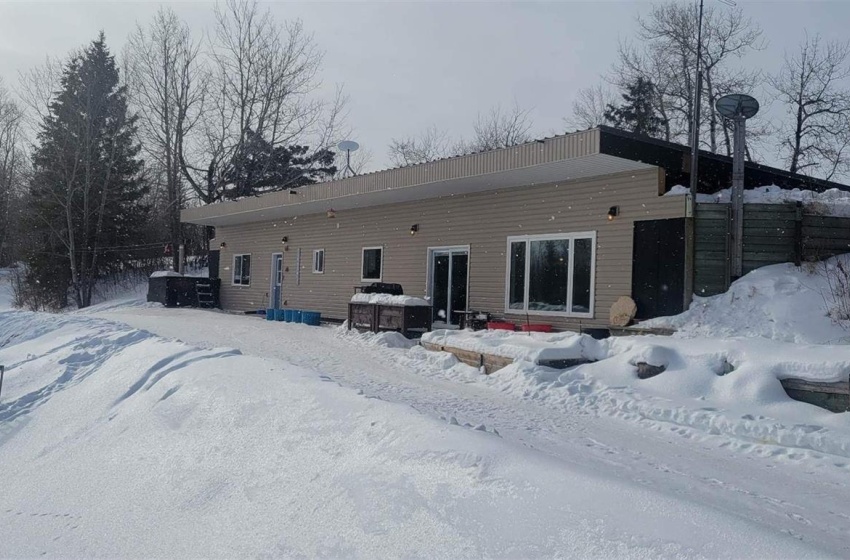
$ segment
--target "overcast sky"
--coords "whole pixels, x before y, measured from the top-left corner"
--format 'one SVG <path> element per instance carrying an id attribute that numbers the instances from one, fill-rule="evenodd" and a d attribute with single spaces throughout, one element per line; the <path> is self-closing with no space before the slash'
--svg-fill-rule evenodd
<path id="1" fill-rule="evenodd" d="M 616 57 L 617 41 L 633 34 L 635 15 L 650 8 L 646 2 L 561 2 L 543 3 L 468 3 L 276 2 L 268 4 L 278 20 L 300 18 L 325 52 L 323 79 L 328 86 L 342 82 L 350 98 L 350 124 L 356 131 L 354 138 L 373 153 L 370 169 L 387 165 L 386 148 L 391 138 L 413 134 L 433 124 L 455 136 L 468 135 L 476 115 L 497 104 L 510 105 L 515 98 L 522 107 L 531 109 L 536 136 L 563 133 L 574 95 L 579 89 L 597 83 Z M 159 2 L 0 2 L 0 75 L 13 87 L 19 72 L 41 63 L 46 55 L 63 55 L 93 39 L 103 29 L 111 49 L 118 53 L 136 22 L 146 23 L 159 6 Z M 746 15 L 763 27 L 768 49 L 748 57 L 748 64 L 770 71 L 779 66 L 784 50 L 794 50 L 806 30 L 822 34 L 825 38 L 846 40 L 850 35 L 850 0 L 826 2 L 811 1 L 737 2 Z M 212 3 L 182 2 L 170 4 L 191 26 L 199 30 L 212 25 Z M 705 0 L 722 8 L 717 0 Z M 770 99 L 759 99 L 768 106 Z"/>

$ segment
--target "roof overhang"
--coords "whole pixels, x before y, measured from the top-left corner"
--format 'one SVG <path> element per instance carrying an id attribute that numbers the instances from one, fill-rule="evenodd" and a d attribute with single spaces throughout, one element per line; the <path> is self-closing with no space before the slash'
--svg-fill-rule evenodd
<path id="1" fill-rule="evenodd" d="M 181 217 L 184 222 L 214 226 L 226 226 L 281 219 L 302 215 L 323 213 L 331 209 L 336 211 L 468 194 L 540 184 L 546 184 L 651 168 L 655 166 L 599 152 L 599 132 L 594 129 L 510 148 L 452 158 L 304 187 L 295 191 L 281 191 L 259 197 L 186 209 Z"/>

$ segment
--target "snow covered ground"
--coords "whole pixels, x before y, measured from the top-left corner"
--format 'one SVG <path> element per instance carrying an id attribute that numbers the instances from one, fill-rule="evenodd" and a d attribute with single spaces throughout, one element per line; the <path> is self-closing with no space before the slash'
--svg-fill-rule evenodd
<path id="1" fill-rule="evenodd" d="M 166 309 L 131 295 L 64 316 L 0 310 L 0 361 L 9 367 L 0 405 L 0 472 L 8 482 L 0 494 L 0 556 L 295 556 L 552 557 L 847 557 L 850 553 L 850 414 L 834 414 L 786 398 L 778 381 L 783 375 L 832 377 L 850 372 L 850 345 L 793 344 L 779 333 L 810 325 L 800 320 L 755 338 L 705 331 L 673 337 L 633 337 L 601 342 L 568 333 L 484 336 L 442 331 L 429 336 L 509 352 L 518 362 L 487 377 L 445 353 L 428 352 L 396 334 L 363 334 L 334 327 L 316 328 L 206 310 Z M 544 352 L 583 353 L 599 361 L 560 371 L 533 364 Z M 667 371 L 647 381 L 635 378 L 636 361 L 666 365 Z M 772 301 L 805 293 L 799 289 L 756 294 Z"/>

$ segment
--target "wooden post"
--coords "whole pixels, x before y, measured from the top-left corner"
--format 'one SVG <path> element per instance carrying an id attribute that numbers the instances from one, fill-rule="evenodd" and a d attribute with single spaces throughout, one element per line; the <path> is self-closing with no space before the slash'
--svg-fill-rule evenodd
<path id="1" fill-rule="evenodd" d="M 695 241 L 696 233 L 696 202 L 694 197 L 689 194 L 686 198 L 685 237 L 684 241 L 685 245 L 684 274 L 684 294 L 683 309 L 688 310 L 692 301 L 695 288 L 696 245 Z"/>
<path id="2" fill-rule="evenodd" d="M 796 204 L 795 225 L 794 241 L 795 249 L 795 266 L 801 266 L 803 254 L 803 238 L 802 221 L 803 215 L 802 202 L 797 200 Z"/>
<path id="3" fill-rule="evenodd" d="M 179 253 L 178 274 L 184 274 L 185 258 L 185 245 L 181 244 L 179 247 Z"/>

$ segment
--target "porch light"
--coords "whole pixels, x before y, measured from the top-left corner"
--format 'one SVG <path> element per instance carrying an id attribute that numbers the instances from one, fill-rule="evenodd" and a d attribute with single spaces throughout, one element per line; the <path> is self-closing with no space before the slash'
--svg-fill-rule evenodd
<path id="1" fill-rule="evenodd" d="M 615 217 L 619 215 L 619 206 L 613 206 L 611 207 L 610 207 L 608 212 L 607 217 L 609 221 L 613 221 Z"/>
<path id="2" fill-rule="evenodd" d="M 224 241 L 220 243 L 220 249 L 226 249 L 227 245 Z"/>
<path id="3" fill-rule="evenodd" d="M 327 217 L 331 219 L 336 217 L 336 213 L 334 209 L 333 210 L 332 208 L 327 210 Z"/>
<path id="4" fill-rule="evenodd" d="M 415 235 L 419 230 L 419 224 L 413 224 L 410 228 L 410 235 Z"/>

